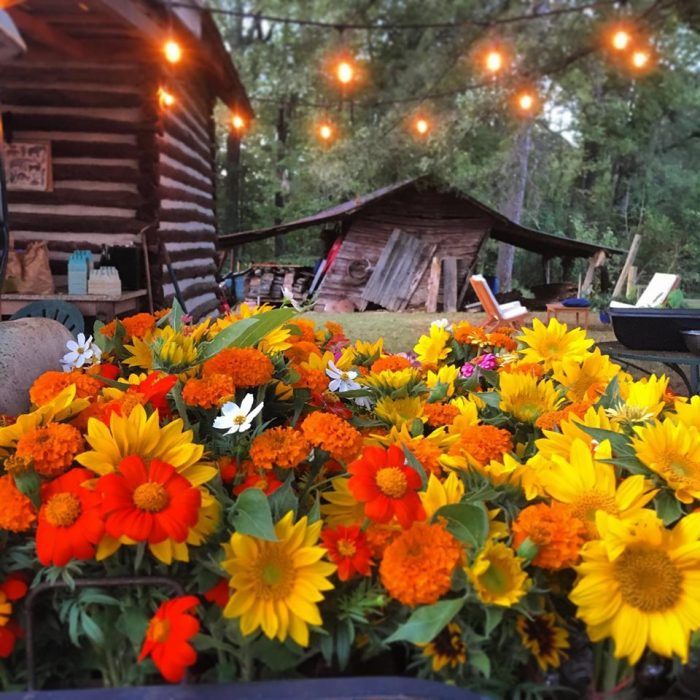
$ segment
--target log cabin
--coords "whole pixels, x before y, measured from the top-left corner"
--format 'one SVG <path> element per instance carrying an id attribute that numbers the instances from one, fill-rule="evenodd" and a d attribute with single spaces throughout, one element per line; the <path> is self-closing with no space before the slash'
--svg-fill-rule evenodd
<path id="1" fill-rule="evenodd" d="M 43 181 L 22 183 L 7 164 L 10 235 L 18 249 L 35 240 L 46 240 L 57 290 L 65 284 L 67 259 L 74 249 L 87 249 L 99 255 L 104 246 L 141 246 L 144 240 L 149 263 L 138 284 L 149 289 L 155 308 L 169 304 L 177 294 L 195 319 L 216 311 L 216 264 L 215 137 L 214 108 L 218 99 L 247 120 L 253 116 L 248 97 L 210 13 L 199 7 L 176 8 L 161 0 L 13 0 L 7 12 L 26 42 L 26 52 L 0 62 L 0 105 L 9 149 L 14 144 L 49 144 Z M 165 60 L 163 45 L 172 38 L 182 47 L 182 58 L 174 65 Z"/>
<path id="2" fill-rule="evenodd" d="M 593 267 L 602 265 L 606 255 L 623 252 L 604 246 L 546 233 L 518 224 L 467 194 L 427 176 L 393 184 L 302 219 L 265 228 L 219 236 L 219 247 L 229 248 L 302 229 L 323 227 L 333 243 L 324 261 L 321 281 L 317 288 L 316 309 L 337 308 L 337 302 L 349 303 L 357 310 L 378 306 L 392 311 L 415 310 L 436 311 L 439 304 L 444 310 L 453 311 L 461 307 L 468 289 L 468 278 L 487 239 L 491 238 L 541 255 L 546 269 L 548 259 L 563 258 L 567 270 L 575 258 L 590 258 L 589 274 L 591 281 Z"/>

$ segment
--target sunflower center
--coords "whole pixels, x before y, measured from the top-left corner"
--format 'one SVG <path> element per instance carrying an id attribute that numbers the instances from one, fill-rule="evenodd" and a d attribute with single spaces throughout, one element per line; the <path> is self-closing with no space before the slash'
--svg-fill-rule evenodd
<path id="1" fill-rule="evenodd" d="M 614 497 L 606 493 L 599 490 L 591 490 L 581 493 L 572 505 L 572 515 L 577 518 L 583 521 L 595 521 L 595 515 L 598 510 L 602 510 L 612 515 L 619 515 L 619 509 Z"/>
<path id="2" fill-rule="evenodd" d="M 292 559 L 284 552 L 269 548 L 262 554 L 258 564 L 259 578 L 258 595 L 267 600 L 281 600 L 287 598 L 292 592 L 296 578 L 295 570 Z"/>
<path id="3" fill-rule="evenodd" d="M 340 539 L 337 543 L 337 549 L 339 554 L 344 557 L 353 557 L 356 553 L 356 547 L 354 543 L 350 540 L 346 539 Z"/>
<path id="4" fill-rule="evenodd" d="M 693 460 L 685 455 L 674 452 L 666 452 L 660 461 L 663 470 L 672 472 L 675 478 L 683 481 L 697 483 L 700 470 L 698 464 Z"/>
<path id="5" fill-rule="evenodd" d="M 50 498 L 46 506 L 45 513 L 46 520 L 54 527 L 69 527 L 77 520 L 81 512 L 81 504 L 79 498 L 71 493 L 65 492 L 54 495 Z"/>
<path id="6" fill-rule="evenodd" d="M 136 507 L 143 511 L 152 512 L 160 512 L 169 504 L 169 497 L 163 485 L 157 482 L 145 482 L 137 487 L 133 493 L 133 502 Z"/>
<path id="7" fill-rule="evenodd" d="M 489 567 L 479 578 L 480 583 L 492 594 L 503 594 L 510 590 L 511 586 L 511 582 L 508 572 L 491 562 Z"/>
<path id="8" fill-rule="evenodd" d="M 407 480 L 405 475 L 401 469 L 397 467 L 386 467 L 379 470 L 376 475 L 376 483 L 383 494 L 391 498 L 397 499 L 403 497 L 407 489 Z"/>
<path id="9" fill-rule="evenodd" d="M 659 550 L 648 548 L 637 548 L 626 550 L 616 561 L 614 565 L 615 576 L 618 582 L 623 601 L 632 606 L 647 613 L 660 612 L 673 607 L 678 601 L 682 592 L 683 577 L 667 554 Z"/>
<path id="10" fill-rule="evenodd" d="M 150 623 L 149 630 L 149 636 L 152 641 L 159 643 L 165 642 L 168 638 L 170 633 L 170 621 L 166 619 L 155 619 Z"/>

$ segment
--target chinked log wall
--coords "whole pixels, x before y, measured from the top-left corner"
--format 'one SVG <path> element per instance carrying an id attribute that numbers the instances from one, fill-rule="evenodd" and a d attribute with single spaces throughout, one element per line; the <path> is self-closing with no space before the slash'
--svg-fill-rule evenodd
<path id="1" fill-rule="evenodd" d="M 348 299 L 359 307 L 363 306 L 361 297 L 366 281 L 354 280 L 348 273 L 348 267 L 354 260 L 368 260 L 372 268 L 376 266 L 382 251 L 394 229 L 419 237 L 424 242 L 437 244 L 436 257 L 456 257 L 461 263 L 458 271 L 460 283 L 475 260 L 484 237 L 492 223 L 467 202 L 458 200 L 452 195 L 435 192 L 417 192 L 413 189 L 407 189 L 376 203 L 353 217 L 346 225 L 345 237 L 338 255 L 320 287 L 317 307 L 322 308 L 328 302 Z M 426 301 L 429 272 L 429 265 L 408 304 L 408 310 L 424 310 Z"/>
<path id="2" fill-rule="evenodd" d="M 156 219 L 158 207 L 155 138 L 158 116 L 154 96 L 158 85 L 157 76 L 146 65 L 135 63 L 103 63 L 75 62 L 62 60 L 44 62 L 24 60 L 0 65 L 0 103 L 4 111 L 13 113 L 14 138 L 27 141 L 51 141 L 53 192 L 12 191 L 8 194 L 11 232 L 19 245 L 31 240 L 46 240 L 49 246 L 52 269 L 59 285 L 65 285 L 67 259 L 73 250 L 80 248 L 99 253 L 103 245 L 138 244 L 138 233 Z M 153 282 L 157 297 L 162 277 L 160 263 L 152 265 Z M 158 241 L 151 235 L 149 242 L 152 262 L 158 261 Z"/>

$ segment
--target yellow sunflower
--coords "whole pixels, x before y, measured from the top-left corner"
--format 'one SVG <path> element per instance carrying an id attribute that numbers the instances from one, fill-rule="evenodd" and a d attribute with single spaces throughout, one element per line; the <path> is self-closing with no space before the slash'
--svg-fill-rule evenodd
<path id="1" fill-rule="evenodd" d="M 575 361 L 583 361 L 594 341 L 586 336 L 586 332 L 579 328 L 569 331 L 567 325 L 561 323 L 553 317 L 546 326 L 538 319 L 534 319 L 532 329 L 524 327 L 522 331 L 523 335 L 516 338 L 526 346 L 521 351 L 525 363 L 542 363 L 546 371 L 552 369 L 553 364 L 564 360 Z"/>
<path id="2" fill-rule="evenodd" d="M 331 479 L 331 491 L 323 491 L 322 498 L 328 503 L 321 503 L 320 510 L 326 525 L 334 528 L 340 525 L 349 526 L 363 523 L 365 519 L 364 503 L 356 500 L 350 491 L 348 486 L 349 478 L 340 476 Z"/>
<path id="3" fill-rule="evenodd" d="M 688 426 L 691 426 L 700 429 L 700 396 L 694 395 L 688 400 L 679 398 L 675 402 L 674 406 L 676 414 L 676 419 Z"/>
<path id="4" fill-rule="evenodd" d="M 539 666 L 543 671 L 560 666 L 562 659 L 566 657 L 565 650 L 569 649 L 569 634 L 557 616 L 552 613 L 546 613 L 529 618 L 519 615 L 516 622 L 516 629 L 524 647 L 530 651 Z"/>
<path id="5" fill-rule="evenodd" d="M 620 366 L 612 362 L 608 356 L 603 355 L 597 347 L 593 352 L 587 354 L 583 360 L 565 358 L 560 362 L 554 364 L 553 378 L 567 389 L 567 399 L 572 402 L 579 402 L 589 399 L 595 399 L 598 395 L 603 393 L 610 382 L 620 371 Z"/>
<path id="6" fill-rule="evenodd" d="M 384 370 L 361 377 L 357 380 L 363 385 L 372 389 L 380 395 L 389 395 L 393 396 L 402 395 L 411 395 L 414 389 L 420 385 L 422 380 L 420 373 L 416 368 L 405 368 L 400 370 Z"/>
<path id="7" fill-rule="evenodd" d="M 459 376 L 460 368 L 454 365 L 444 365 L 435 372 L 430 369 L 427 373 L 426 383 L 429 389 L 433 389 L 439 385 L 446 385 L 446 390 L 445 395 L 448 399 L 454 395 L 455 387 L 455 382 Z"/>
<path id="8" fill-rule="evenodd" d="M 399 428 L 405 424 L 410 423 L 415 419 L 420 419 L 424 421 L 423 410 L 424 401 L 419 397 L 407 397 L 394 399 L 386 396 L 376 402 L 374 410 L 377 418 L 391 425 Z"/>
<path id="9" fill-rule="evenodd" d="M 632 441 L 637 457 L 650 469 L 662 477 L 675 492 L 676 498 L 682 502 L 689 503 L 700 496 L 700 432 L 697 428 L 676 422 L 671 417 L 635 428 L 636 435 Z"/>
<path id="10" fill-rule="evenodd" d="M 325 548 L 317 544 L 322 525 L 321 520 L 309 525 L 306 516 L 293 523 L 294 514 L 291 510 L 275 526 L 277 542 L 265 541 L 252 536 L 234 533 L 230 541 L 230 558 L 223 561 L 222 566 L 231 576 L 229 585 L 233 592 L 224 610 L 224 617 L 239 618 L 242 635 L 248 636 L 260 628 L 267 637 L 284 642 L 288 636 L 304 648 L 309 645 L 309 625 L 320 626 L 322 622 L 317 603 L 324 598 L 322 592 L 335 588 L 327 578 L 336 571 L 336 565 L 321 560 L 327 552 Z"/>
<path id="11" fill-rule="evenodd" d="M 534 424 L 539 417 L 544 413 L 557 410 L 564 399 L 560 396 L 554 383 L 546 379 L 538 380 L 535 376 L 503 373 L 500 377 L 500 409 L 512 415 L 521 422 Z"/>
<path id="12" fill-rule="evenodd" d="M 425 491 L 418 493 L 428 518 L 429 520 L 438 509 L 445 505 L 459 503 L 464 495 L 465 489 L 464 484 L 455 471 L 451 473 L 442 481 L 431 472 L 428 483 Z"/>
<path id="13" fill-rule="evenodd" d="M 642 475 L 633 475 L 617 484 L 614 465 L 595 461 L 588 445 L 583 440 L 575 439 L 571 447 L 570 455 L 566 458 L 553 454 L 551 468 L 539 472 L 539 480 L 545 492 L 552 498 L 571 507 L 573 516 L 584 522 L 588 538 L 592 539 L 598 536 L 596 528 L 596 515 L 599 510 L 623 518 L 634 517 L 657 493 Z"/>
<path id="14" fill-rule="evenodd" d="M 577 568 L 579 578 L 569 597 L 578 608 L 577 615 L 587 624 L 589 638 L 595 642 L 611 636 L 615 644 L 615 657 L 628 659 L 631 665 L 638 661 L 647 647 L 665 658 L 675 655 L 687 662 L 690 634 L 700 628 L 700 514 L 687 515 L 672 530 L 666 529 L 652 511 L 643 511 L 637 519 L 620 520 L 604 512 L 598 512 L 597 526 L 601 539 L 589 543 L 582 549 L 582 562 Z"/>
<path id="15" fill-rule="evenodd" d="M 508 607 L 516 604 L 526 593 L 530 585 L 530 581 L 523 569 L 524 560 L 516 555 L 512 549 L 503 543 L 489 540 L 477 557 L 471 567 L 466 568 L 467 575 L 478 597 L 483 603 Z"/>
<path id="16" fill-rule="evenodd" d="M 146 461 L 157 459 L 171 465 L 194 485 L 200 485 L 210 480 L 218 473 L 216 469 L 200 462 L 204 451 L 204 446 L 192 442 L 193 434 L 191 430 L 183 430 L 184 425 L 181 419 L 174 420 L 160 428 L 157 410 L 148 417 L 143 406 L 137 404 L 127 417 L 112 413 L 109 426 L 94 418 L 89 419 L 87 433 L 84 437 L 93 450 L 77 455 L 76 461 L 97 474 L 102 475 L 115 471 L 123 458 L 132 455 L 138 455 Z"/>
<path id="17" fill-rule="evenodd" d="M 422 335 L 418 341 L 414 348 L 418 361 L 425 367 L 436 368 L 440 362 L 446 358 L 451 352 L 451 348 L 447 347 L 447 344 L 450 339 L 450 333 L 436 324 L 432 324 L 429 331 L 429 335 Z"/>
<path id="18" fill-rule="evenodd" d="M 614 423 L 641 423 L 657 417 L 665 407 L 664 397 L 668 386 L 668 377 L 664 376 L 660 377 L 652 376 L 636 381 L 624 381 L 620 383 L 620 400 L 617 405 L 607 411 Z"/>

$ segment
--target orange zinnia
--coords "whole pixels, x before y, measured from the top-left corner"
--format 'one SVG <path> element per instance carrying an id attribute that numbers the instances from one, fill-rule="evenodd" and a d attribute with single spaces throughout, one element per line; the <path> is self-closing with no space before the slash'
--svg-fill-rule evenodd
<path id="1" fill-rule="evenodd" d="M 407 606 L 428 605 L 436 602 L 450 590 L 453 571 L 463 561 L 463 551 L 457 540 L 440 523 L 430 524 L 422 522 L 414 522 L 410 529 L 403 531 L 386 549 L 379 568 L 382 583 L 392 597 Z"/>
<path id="2" fill-rule="evenodd" d="M 11 475 L 7 474 L 0 477 L 0 530 L 7 530 L 13 532 L 24 532 L 30 529 L 36 519 L 36 514 L 29 498 L 18 490 Z"/>
<path id="3" fill-rule="evenodd" d="M 79 430 L 72 425 L 59 423 L 50 423 L 45 426 L 36 428 L 22 435 L 17 442 L 16 456 L 33 460 L 34 470 L 39 474 L 46 477 L 55 477 L 66 471 L 72 464 L 75 456 L 84 449 L 84 442 Z"/>
<path id="4" fill-rule="evenodd" d="M 115 539 L 126 537 L 136 542 L 159 543 L 169 539 L 179 543 L 186 541 L 190 529 L 197 523 L 201 501 L 201 493 L 171 465 L 156 459 L 151 460 L 147 467 L 140 455 L 131 455 L 121 461 L 117 471 L 100 477 L 95 487 L 102 497 L 101 511 L 105 521 L 105 532 Z"/>
<path id="5" fill-rule="evenodd" d="M 275 466 L 283 468 L 294 468 L 307 458 L 311 449 L 311 445 L 301 432 L 290 427 L 276 427 L 263 432 L 253 440 L 250 450 L 250 457 L 257 468 L 271 469 Z"/>
<path id="6" fill-rule="evenodd" d="M 264 384 L 271 380 L 274 370 L 273 364 L 265 354 L 254 348 L 240 348 L 234 347 L 225 349 L 204 363 L 202 371 L 203 377 L 207 377 L 213 374 L 224 374 L 230 376 L 236 387 L 250 388 Z"/>
<path id="7" fill-rule="evenodd" d="M 308 441 L 313 445 L 319 447 L 329 453 L 336 460 L 346 463 L 355 458 L 361 450 L 363 439 L 361 433 L 346 421 L 336 415 L 320 411 L 316 411 L 305 418 L 301 426 L 301 430 Z"/>
<path id="8" fill-rule="evenodd" d="M 196 596 L 181 596 L 161 604 L 149 624 L 138 660 L 142 661 L 149 655 L 163 677 L 168 681 L 174 683 L 180 682 L 184 676 L 186 668 L 195 663 L 197 656 L 193 647 L 189 644 L 189 640 L 199 632 L 200 624 L 196 617 L 188 613 L 200 603 Z"/>
<path id="9" fill-rule="evenodd" d="M 187 380 L 183 388 L 182 397 L 186 404 L 206 409 L 220 406 L 227 401 L 233 400 L 235 393 L 235 386 L 233 380 L 230 376 L 223 374 L 212 374 L 201 379 L 192 378 Z"/>
<path id="10" fill-rule="evenodd" d="M 72 559 L 88 560 L 94 556 L 96 547 L 102 536 L 104 528 L 100 513 L 100 494 L 81 486 L 84 481 L 94 478 L 94 474 L 87 469 L 75 468 L 56 479 L 43 485 L 41 490 L 42 502 L 36 536 L 37 557 L 44 566 L 64 566 Z"/>
<path id="11" fill-rule="evenodd" d="M 328 558 L 337 565 L 338 578 L 342 581 L 346 581 L 356 574 L 363 576 L 369 576 L 371 572 L 371 554 L 367 538 L 358 525 L 349 526 L 339 525 L 335 528 L 325 528 L 321 534 L 321 540 L 328 553 Z"/>
<path id="12" fill-rule="evenodd" d="M 76 384 L 76 398 L 87 398 L 91 400 L 95 398 L 104 385 L 101 381 L 90 375 L 78 370 L 68 372 L 52 371 L 45 372 L 35 380 L 29 390 L 30 401 L 39 407 L 51 401 L 67 387 Z"/>
<path id="13" fill-rule="evenodd" d="M 28 588 L 27 583 L 21 575 L 17 574 L 9 574 L 5 580 L 0 586 L 0 658 L 5 658 L 9 657 L 14 648 L 16 640 L 21 634 L 21 630 L 15 621 L 9 618 L 13 611 L 12 603 L 22 598 L 26 595 Z"/>
<path id="14" fill-rule="evenodd" d="M 537 548 L 537 554 L 531 563 L 546 569 L 558 570 L 572 566 L 578 559 L 580 549 L 584 542 L 585 528 L 583 522 L 572 515 L 571 507 L 554 501 L 551 505 L 541 503 L 527 507 L 522 510 L 512 525 L 513 537 L 513 546 L 516 550 L 528 538 Z"/>
<path id="15" fill-rule="evenodd" d="M 417 471 L 406 464 L 404 454 L 401 448 L 392 444 L 388 449 L 371 446 L 365 448 L 361 458 L 348 465 L 348 472 L 352 475 L 348 483 L 349 490 L 357 500 L 364 503 L 366 516 L 375 522 L 388 523 L 394 516 L 404 529 L 409 528 L 414 521 L 425 519 L 426 515 L 417 492 L 421 485 L 421 478 Z"/>

